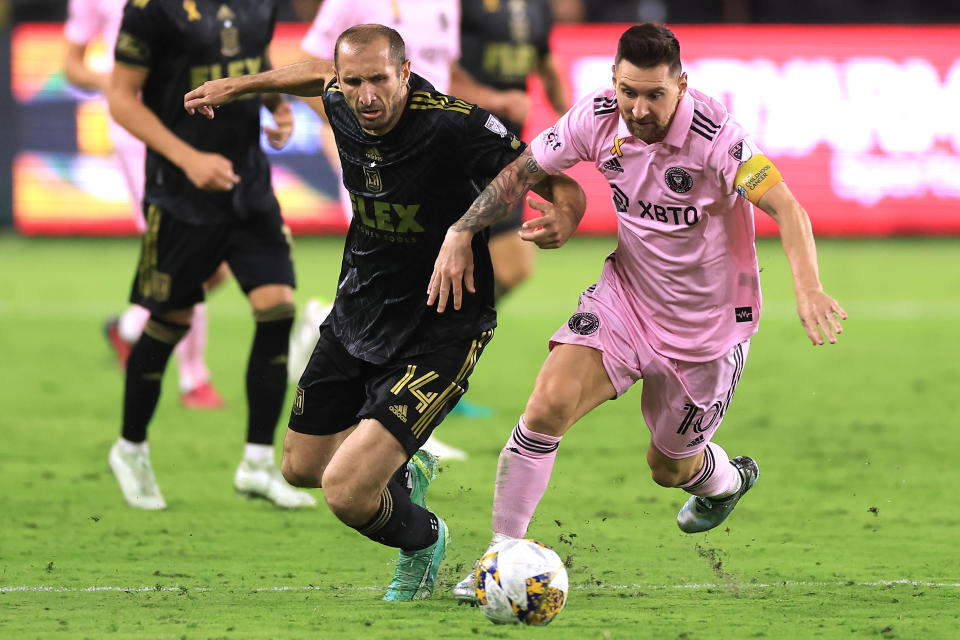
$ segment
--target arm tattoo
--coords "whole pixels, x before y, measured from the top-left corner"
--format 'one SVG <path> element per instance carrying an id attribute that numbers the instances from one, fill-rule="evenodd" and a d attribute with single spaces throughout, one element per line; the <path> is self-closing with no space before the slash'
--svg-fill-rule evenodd
<path id="1" fill-rule="evenodd" d="M 519 157 L 504 168 L 474 201 L 466 213 L 452 226 L 453 230 L 475 232 L 505 217 L 523 198 L 532 185 L 541 181 L 547 175 L 533 157 L 529 147 Z"/>

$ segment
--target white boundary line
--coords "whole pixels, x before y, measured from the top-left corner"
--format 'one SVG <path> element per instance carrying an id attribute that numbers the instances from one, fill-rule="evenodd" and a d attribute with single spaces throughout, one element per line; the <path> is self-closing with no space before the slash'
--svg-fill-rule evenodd
<path id="1" fill-rule="evenodd" d="M 699 583 L 668 585 L 642 584 L 620 585 L 603 584 L 599 585 L 573 585 L 574 590 L 685 590 L 718 589 L 733 587 L 740 589 L 771 589 L 789 587 L 834 587 L 841 586 L 874 587 L 901 586 L 953 588 L 960 588 L 960 583 L 920 581 L 901 579 L 860 582 L 838 581 L 785 581 L 770 583 Z M 219 590 L 213 587 L 151 586 L 128 587 L 110 586 L 71 587 L 38 585 L 28 586 L 0 586 L 0 593 L 25 592 L 84 593 L 107 592 L 211 592 Z M 252 590 L 256 593 L 267 592 L 293 592 L 320 591 L 329 587 L 308 585 L 306 586 L 287 586 L 259 587 Z M 347 587 L 346 590 L 364 591 L 381 589 L 383 587 Z"/>

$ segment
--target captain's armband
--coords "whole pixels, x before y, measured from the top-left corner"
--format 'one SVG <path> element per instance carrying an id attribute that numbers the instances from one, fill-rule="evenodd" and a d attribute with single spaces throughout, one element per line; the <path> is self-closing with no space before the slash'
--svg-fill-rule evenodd
<path id="1" fill-rule="evenodd" d="M 735 177 L 735 186 L 737 193 L 755 205 L 758 205 L 759 201 L 768 190 L 783 180 L 781 174 L 769 159 L 761 153 L 751 157 L 739 167 Z"/>

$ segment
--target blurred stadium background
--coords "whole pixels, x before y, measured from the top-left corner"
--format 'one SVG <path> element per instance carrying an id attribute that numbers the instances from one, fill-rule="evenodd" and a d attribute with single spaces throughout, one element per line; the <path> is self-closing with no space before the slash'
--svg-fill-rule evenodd
<path id="1" fill-rule="evenodd" d="M 810 213 L 819 236 L 960 233 L 960 122 L 954 113 L 960 100 L 960 63 L 955 44 L 960 38 L 960 7 L 956 2 L 743 0 L 671 2 L 663 0 L 552 0 L 558 20 L 553 36 L 553 52 L 572 100 L 605 81 L 621 27 L 604 23 L 663 19 L 676 29 L 692 86 L 722 98 L 779 167 Z M 134 232 L 122 179 L 112 159 L 104 100 L 68 85 L 62 71 L 65 0 L 8 0 L 0 3 L 4 25 L 0 47 L 0 83 L 10 88 L 0 96 L 0 109 L 7 133 L 0 141 L 0 228 L 11 227 L 23 234 L 130 234 Z M 296 233 L 340 233 L 347 223 L 336 204 L 336 177 L 319 150 L 318 117 L 302 103 L 297 104 L 295 137 L 284 151 L 273 152 L 275 183 L 286 218 Z M 300 40 L 318 4 L 317 0 L 285 1 L 272 52 L 276 65 L 298 60 Z M 585 183 L 593 205 L 580 230 L 592 233 L 611 233 L 616 226 L 605 185 L 597 173 L 585 168 L 575 175 Z M 554 117 L 539 87 L 532 86 L 527 138 L 552 122 Z M 88 47 L 91 66 L 105 66 L 105 46 Z M 766 216 L 757 216 L 759 234 L 776 232 Z"/>

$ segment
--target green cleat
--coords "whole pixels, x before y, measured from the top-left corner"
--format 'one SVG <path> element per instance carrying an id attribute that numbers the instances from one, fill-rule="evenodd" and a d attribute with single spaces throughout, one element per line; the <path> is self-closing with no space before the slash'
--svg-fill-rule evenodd
<path id="1" fill-rule="evenodd" d="M 418 506 L 426 508 L 425 498 L 427 490 L 432 481 L 436 479 L 439 466 L 439 459 L 428 451 L 418 450 L 407 464 L 411 486 L 410 498 Z"/>
<path id="2" fill-rule="evenodd" d="M 439 567 L 446 554 L 446 549 L 450 540 L 450 534 L 443 520 L 437 516 L 438 530 L 437 542 L 426 548 L 418 551 L 400 551 L 394 577 L 382 599 L 386 601 L 401 601 L 424 600 L 431 597 Z"/>

